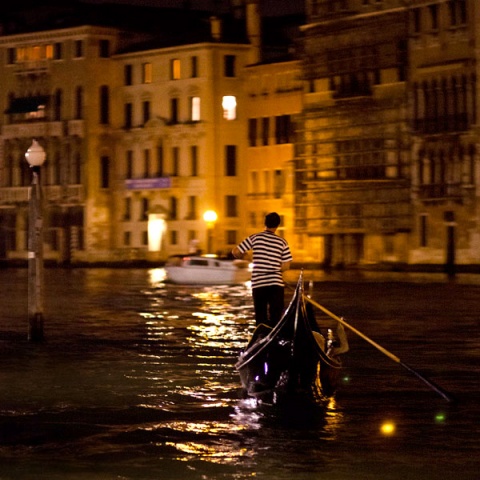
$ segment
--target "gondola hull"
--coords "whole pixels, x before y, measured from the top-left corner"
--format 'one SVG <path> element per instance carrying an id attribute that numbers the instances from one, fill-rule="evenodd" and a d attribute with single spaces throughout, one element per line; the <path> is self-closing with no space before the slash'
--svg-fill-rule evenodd
<path id="1" fill-rule="evenodd" d="M 244 394 L 248 397 L 253 397 L 263 402 L 277 404 L 297 398 L 307 399 L 316 403 L 323 402 L 333 396 L 337 387 L 341 368 L 341 361 L 336 357 L 331 357 L 324 352 L 316 337 L 316 321 L 310 314 L 303 296 L 303 282 L 300 278 L 292 299 L 280 322 L 272 329 L 264 325 L 257 327 L 252 338 L 240 356 L 236 365 L 241 381 Z"/>

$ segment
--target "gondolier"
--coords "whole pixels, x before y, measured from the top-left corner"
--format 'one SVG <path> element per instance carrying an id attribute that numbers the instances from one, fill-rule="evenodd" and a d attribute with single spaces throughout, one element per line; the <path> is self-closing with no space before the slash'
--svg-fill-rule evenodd
<path id="1" fill-rule="evenodd" d="M 320 332 L 315 318 L 311 318 L 312 309 L 306 307 L 306 298 L 304 294 L 303 273 L 302 271 L 291 301 L 279 322 L 273 329 L 262 326 L 256 328 L 245 349 L 240 355 L 235 367 L 239 373 L 245 397 L 252 397 L 265 404 L 288 405 L 290 400 L 323 405 L 334 395 L 338 385 L 342 362 L 338 355 L 348 350 L 348 343 L 345 336 L 343 342 L 347 342 L 342 351 L 330 347 L 329 336 L 325 339 Z M 321 338 L 322 342 L 317 341 Z"/>
<path id="2" fill-rule="evenodd" d="M 264 324 L 273 327 L 281 318 L 284 308 L 284 290 L 283 271 L 289 269 L 292 260 L 292 256 L 287 241 L 275 233 L 280 223 L 280 216 L 275 212 L 265 215 L 265 227 L 264 231 L 251 235 L 245 239 L 232 250 L 233 257 L 242 259 L 249 250 L 253 251 L 252 293 L 255 315 L 257 325 Z"/>

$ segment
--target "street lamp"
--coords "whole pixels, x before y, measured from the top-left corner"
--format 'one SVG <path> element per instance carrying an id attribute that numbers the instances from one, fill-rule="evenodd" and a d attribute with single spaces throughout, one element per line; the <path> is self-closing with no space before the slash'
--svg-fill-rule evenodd
<path id="1" fill-rule="evenodd" d="M 204 213 L 203 218 L 207 225 L 207 234 L 208 238 L 207 249 L 207 253 L 212 253 L 213 247 L 213 229 L 218 217 L 216 212 L 212 210 L 208 210 Z"/>
<path id="2" fill-rule="evenodd" d="M 32 144 L 25 154 L 25 157 L 31 168 L 33 175 L 32 182 L 29 193 L 29 218 L 28 241 L 28 305 L 29 327 L 28 339 L 32 341 L 39 341 L 43 340 L 43 229 L 42 201 L 40 178 L 40 168 L 44 163 L 46 155 L 44 150 L 40 144 L 34 139 Z"/>

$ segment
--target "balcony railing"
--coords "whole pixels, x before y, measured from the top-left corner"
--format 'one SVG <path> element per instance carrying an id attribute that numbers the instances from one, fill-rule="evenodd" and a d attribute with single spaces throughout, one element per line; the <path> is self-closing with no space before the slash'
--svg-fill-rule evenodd
<path id="1" fill-rule="evenodd" d="M 450 184 L 443 184 L 428 184 L 420 185 L 419 190 L 419 197 L 424 200 L 449 198 L 449 199 L 462 197 L 462 186 L 460 183 Z"/>
<path id="2" fill-rule="evenodd" d="M 2 135 L 4 139 L 22 138 L 55 137 L 61 137 L 64 135 L 63 124 L 61 121 L 41 121 L 43 122 L 34 121 L 32 122 L 26 122 L 10 124 L 2 126 Z"/>
<path id="3" fill-rule="evenodd" d="M 0 205 L 7 205 L 23 203 L 27 203 L 29 199 L 28 191 L 29 192 L 28 187 L 8 187 L 4 188 L 0 188 Z"/>
<path id="4" fill-rule="evenodd" d="M 79 204 L 85 202 L 85 187 L 82 185 L 72 185 L 64 186 L 54 185 L 52 186 L 43 186 L 42 190 L 44 198 L 47 202 L 60 204 L 65 202 Z M 0 205 L 12 205 L 26 203 L 29 201 L 29 186 L 25 186 L 21 187 L 8 187 L 0 188 Z"/>

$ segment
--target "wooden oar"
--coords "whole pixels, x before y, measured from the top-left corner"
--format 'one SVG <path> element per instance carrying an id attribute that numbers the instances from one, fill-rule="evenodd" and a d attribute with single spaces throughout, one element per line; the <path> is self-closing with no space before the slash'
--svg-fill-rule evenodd
<path id="1" fill-rule="evenodd" d="M 388 357 L 412 373 L 444 398 L 447 402 L 455 402 L 454 397 L 430 380 L 407 364 L 400 360 L 400 358 L 393 354 L 348 323 L 343 318 L 339 317 L 324 307 L 305 295 L 304 298 L 313 305 L 358 335 Z"/>

